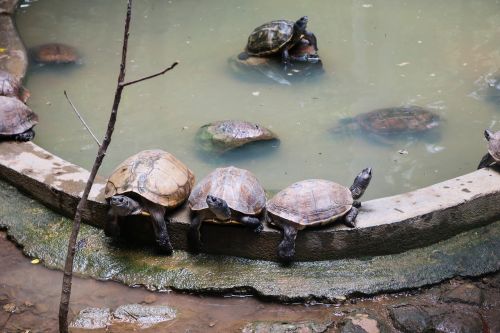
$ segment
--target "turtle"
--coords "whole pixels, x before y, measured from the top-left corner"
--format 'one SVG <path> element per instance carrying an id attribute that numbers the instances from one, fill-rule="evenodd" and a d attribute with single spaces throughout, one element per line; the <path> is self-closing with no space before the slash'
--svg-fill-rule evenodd
<path id="1" fill-rule="evenodd" d="M 29 141 L 33 139 L 35 135 L 33 128 L 38 122 L 38 116 L 25 104 L 15 97 L 0 96 L 0 141 L 14 140 L 15 141 Z"/>
<path id="2" fill-rule="evenodd" d="M 216 121 L 202 126 L 197 133 L 197 139 L 204 151 L 214 151 L 218 153 L 223 153 L 227 151 L 244 145 L 252 142 L 263 141 L 276 140 L 277 136 L 271 131 L 265 127 L 259 124 L 247 121 L 235 120 L 225 120 L 221 121 Z"/>
<path id="3" fill-rule="evenodd" d="M 302 39 L 307 39 L 317 52 L 318 49 L 317 44 L 317 40 L 314 34 L 306 30 L 308 20 L 308 16 L 303 16 L 296 21 L 284 20 L 275 20 L 264 24 L 254 29 L 248 38 L 246 49 L 247 53 L 252 56 L 267 56 L 281 54 L 282 60 L 285 66 L 285 71 L 290 62 L 289 50 L 298 42 Z M 308 61 L 307 53 L 306 56 L 292 59 L 298 61 Z"/>
<path id="4" fill-rule="evenodd" d="M 308 227 L 327 225 L 340 218 L 342 223 L 351 228 L 355 227 L 354 221 L 358 213 L 358 209 L 361 205 L 358 199 L 362 196 L 370 182 L 373 168 L 369 167 L 362 170 L 356 177 L 350 189 L 344 186 L 328 180 L 318 179 L 310 179 L 297 182 L 280 191 L 266 203 L 268 222 L 279 227 L 283 230 L 283 237 L 278 247 L 278 259 L 285 264 L 291 263 L 295 254 L 295 239 L 298 231 Z"/>
<path id="5" fill-rule="evenodd" d="M 265 208 L 266 198 L 265 193 L 263 188 L 257 179 L 250 171 L 232 166 L 227 167 L 217 168 L 203 179 L 196 185 L 188 199 L 189 207 L 193 215 L 188 236 L 189 243 L 192 251 L 198 252 L 201 246 L 201 240 L 200 229 L 202 222 L 208 222 L 224 224 L 238 223 L 253 229 L 256 233 L 260 233 L 263 228 L 263 223 L 266 218 L 266 212 Z"/>
<path id="6" fill-rule="evenodd" d="M 31 48 L 31 54 L 34 61 L 38 63 L 47 64 L 66 64 L 75 63 L 79 61 L 79 57 L 76 50 L 71 46 L 65 44 L 57 43 L 48 43 Z"/>
<path id="7" fill-rule="evenodd" d="M 118 218 L 133 215 L 149 215 L 152 221 L 158 249 L 162 254 L 171 254 L 173 250 L 170 241 L 166 225 L 165 216 L 166 211 L 181 205 L 187 199 L 194 185 L 194 173 L 174 156 L 167 152 L 158 149 L 142 151 L 128 158 L 117 166 L 108 180 L 105 189 L 105 197 L 110 204 L 109 217 L 104 228 L 107 236 L 119 236 Z"/>
<path id="8" fill-rule="evenodd" d="M 340 125 L 332 129 L 333 134 L 347 131 L 361 130 L 366 133 L 371 134 L 377 137 L 405 134 L 417 134 L 425 132 L 437 127 L 441 124 L 439 116 L 422 107 L 413 105 L 408 106 L 383 108 L 360 114 L 351 118 L 345 118 L 340 120 Z"/>
<path id="9" fill-rule="evenodd" d="M 484 131 L 484 135 L 488 142 L 488 153 L 484 155 L 479 164 L 478 169 L 495 165 L 500 165 L 500 131 L 493 133 L 491 130 L 487 129 Z"/>
<path id="10" fill-rule="evenodd" d="M 20 80 L 16 77 L 8 72 L 0 69 L 0 95 L 2 96 L 15 97 L 19 98 L 22 102 L 26 103 L 30 95 L 29 91 L 21 85 Z"/>

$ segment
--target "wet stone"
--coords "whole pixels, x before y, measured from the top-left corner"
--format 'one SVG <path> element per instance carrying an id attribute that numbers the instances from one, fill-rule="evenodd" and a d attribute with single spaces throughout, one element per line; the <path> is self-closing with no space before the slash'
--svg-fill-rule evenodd
<path id="1" fill-rule="evenodd" d="M 136 304 L 129 304 L 127 305 L 122 305 L 115 310 L 112 315 L 112 323 L 129 323 L 138 325 L 141 328 L 147 328 L 160 323 L 172 320 L 176 318 L 177 311 L 173 308 L 166 306 L 151 306 Z"/>
<path id="2" fill-rule="evenodd" d="M 110 321 L 111 312 L 109 308 L 86 308 L 82 310 L 77 316 L 70 324 L 70 328 L 93 329 L 106 328 Z"/>
<path id="3" fill-rule="evenodd" d="M 372 313 L 368 313 L 358 312 L 350 315 L 346 318 L 341 327 L 340 330 L 341 333 L 383 333 L 388 332 L 387 327 Z"/>
<path id="4" fill-rule="evenodd" d="M 434 327 L 434 332 L 439 333 L 476 333 L 483 332 L 483 324 L 481 318 L 479 314 L 474 312 L 463 312 L 453 312 L 440 315 L 433 318 Z"/>
<path id="5" fill-rule="evenodd" d="M 420 333 L 424 332 L 429 329 L 432 325 L 431 317 L 427 311 L 421 307 L 409 304 L 404 304 L 395 306 L 389 309 L 390 316 L 393 321 L 395 327 L 403 332 L 408 333 Z"/>
<path id="6" fill-rule="evenodd" d="M 241 333 L 320 333 L 327 332 L 331 322 L 327 323 L 321 323 L 310 321 L 303 321 L 301 322 L 253 322 L 248 324 L 242 329 Z"/>
<path id="7" fill-rule="evenodd" d="M 441 296 L 441 300 L 445 302 L 457 302 L 469 304 L 474 305 L 480 305 L 484 297 L 483 297 L 481 289 L 472 284 L 468 283 L 459 286 L 445 293 Z"/>

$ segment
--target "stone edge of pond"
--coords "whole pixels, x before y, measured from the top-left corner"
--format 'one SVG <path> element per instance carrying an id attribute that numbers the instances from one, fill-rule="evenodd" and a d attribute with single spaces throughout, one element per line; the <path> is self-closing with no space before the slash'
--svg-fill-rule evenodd
<path id="1" fill-rule="evenodd" d="M 488 224 L 500 217 L 500 205 L 495 204 L 500 201 L 500 174 L 492 169 L 482 169 L 465 175 L 407 193 L 364 202 L 357 220 L 357 228 L 351 229 L 337 225 L 328 228 L 300 231 L 296 243 L 296 260 L 301 261 L 321 260 L 391 254 L 429 245 L 451 237 L 461 232 Z M 88 176 L 89 172 L 50 153 L 30 142 L 26 143 L 2 142 L 0 146 L 0 177 L 10 182 L 41 202 L 63 214 L 72 217 Z M 276 260 L 276 249 L 281 237 L 279 230 L 266 227 L 260 236 L 240 227 L 204 224 L 202 231 L 204 245 L 203 252 L 238 256 L 253 259 Z M 13 23 L 12 16 L 18 0 L 0 0 L 0 44 L 7 46 L 8 57 L 0 58 L 0 67 L 19 77 L 24 77 L 27 66 L 27 54 Z M 107 217 L 107 209 L 103 196 L 105 180 L 97 179 L 91 192 L 87 209 L 82 216 L 85 222 L 101 228 Z M 189 211 L 185 205 L 173 213 L 169 230 L 174 248 L 187 250 L 186 236 L 190 220 Z M 225 239 L 223 247 L 220 243 L 220 239 Z M 147 220 L 138 222 L 147 225 Z"/>
<path id="2" fill-rule="evenodd" d="M 175 250 L 173 255 L 168 257 L 155 254 L 153 247 L 137 247 L 124 243 L 116 243 L 107 238 L 102 230 L 82 223 L 74 265 L 75 274 L 100 280 L 113 280 L 132 286 L 142 286 L 153 291 L 163 291 L 174 290 L 231 296 L 252 295 L 265 299 L 293 302 L 322 302 L 331 303 L 342 302 L 348 297 L 371 295 L 381 292 L 394 292 L 437 283 L 456 276 L 478 276 L 500 270 L 500 221 L 459 234 L 429 246 L 391 255 L 310 262 L 299 262 L 287 267 L 271 261 L 254 260 L 228 256 L 202 254 L 194 255 L 184 251 Z M 23 252 L 30 257 L 39 259 L 46 267 L 60 270 L 64 267 L 67 244 L 71 230 L 70 221 L 45 207 L 39 202 L 24 195 L 12 185 L 0 180 L 0 228 L 6 229 L 9 237 L 22 247 Z"/>

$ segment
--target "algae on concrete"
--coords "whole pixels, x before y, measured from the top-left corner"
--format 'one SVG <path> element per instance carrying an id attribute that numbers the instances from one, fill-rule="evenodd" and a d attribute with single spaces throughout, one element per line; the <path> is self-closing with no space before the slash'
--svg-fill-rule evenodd
<path id="1" fill-rule="evenodd" d="M 340 296 L 358 294 L 372 294 L 384 291 L 393 291 L 436 283 L 455 276 L 475 276 L 498 270 L 500 266 L 500 221 L 458 235 L 448 240 L 427 247 L 398 254 L 368 258 L 296 263 L 288 268 L 274 262 L 204 254 L 192 255 L 183 251 L 175 251 L 171 257 L 157 255 L 152 248 L 137 248 L 115 243 L 105 236 L 102 230 L 82 224 L 78 242 L 78 247 L 74 268 L 76 274 L 103 280 L 115 280 L 130 285 L 142 285 L 151 290 L 165 290 L 172 289 L 219 293 L 249 293 L 285 301 L 314 300 L 333 302 Z M 7 229 L 8 235 L 21 245 L 26 256 L 39 258 L 49 268 L 62 269 L 72 222 L 49 210 L 36 201 L 25 196 L 12 186 L 0 180 L 0 227 Z"/>

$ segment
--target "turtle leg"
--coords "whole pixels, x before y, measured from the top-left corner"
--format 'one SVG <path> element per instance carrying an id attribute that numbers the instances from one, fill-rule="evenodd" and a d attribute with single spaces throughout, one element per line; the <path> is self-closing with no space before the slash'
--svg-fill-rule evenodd
<path id="1" fill-rule="evenodd" d="M 288 67 L 289 66 L 291 65 L 290 60 L 290 56 L 287 48 L 285 47 L 282 52 L 282 61 L 284 65 L 284 71 L 287 71 Z"/>
<path id="2" fill-rule="evenodd" d="M 189 246 L 192 252 L 197 253 L 199 252 L 202 245 L 201 240 L 200 228 L 204 217 L 199 214 L 198 214 L 191 220 L 191 224 L 189 228 L 188 235 L 188 240 Z"/>
<path id="3" fill-rule="evenodd" d="M 263 229 L 263 223 L 262 225 L 263 220 L 262 218 L 260 219 L 256 217 L 250 216 L 246 216 L 246 215 L 241 218 L 239 222 L 245 226 L 252 228 L 255 233 L 260 233 Z"/>
<path id="4" fill-rule="evenodd" d="M 356 208 L 360 208 L 361 206 L 361 202 L 356 200 L 354 200 L 352 204 L 352 206 Z"/>
<path id="5" fill-rule="evenodd" d="M 105 235 L 109 237 L 119 237 L 120 233 L 120 230 L 118 222 L 118 218 L 117 214 L 114 213 L 113 209 L 108 210 L 108 218 L 106 221 L 104 229 Z"/>
<path id="6" fill-rule="evenodd" d="M 150 203 L 144 203 L 147 201 L 143 199 L 143 204 L 151 216 L 157 244 L 159 252 L 166 255 L 170 255 L 174 252 L 169 238 L 167 227 L 167 223 L 165 219 L 165 213 L 166 209 L 163 206 Z"/>
<path id="7" fill-rule="evenodd" d="M 317 50 L 318 52 L 317 41 L 317 40 L 314 34 L 315 33 L 309 32 L 308 31 L 304 34 L 304 38 L 308 40 L 314 48 L 316 52 Z"/>
<path id="8" fill-rule="evenodd" d="M 23 141 L 23 142 L 27 141 L 31 141 L 35 136 L 35 132 L 31 129 L 30 129 L 26 131 L 17 135 L 13 136 L 13 139 L 17 141 Z"/>
<path id="9" fill-rule="evenodd" d="M 350 211 L 346 214 L 343 220 L 343 224 L 351 228 L 354 228 L 355 226 L 355 225 L 354 221 L 358 214 L 358 210 L 353 204 L 353 206 Z"/>
<path id="10" fill-rule="evenodd" d="M 479 164 L 477 169 L 479 169 L 487 167 L 494 163 L 495 161 L 492 156 L 488 153 L 487 152 L 482 158 Z"/>
<path id="11" fill-rule="evenodd" d="M 283 263 L 288 264 L 292 261 L 295 254 L 295 241 L 297 234 L 298 230 L 292 226 L 288 224 L 282 225 L 283 231 L 283 238 L 278 247 L 278 259 Z"/>

